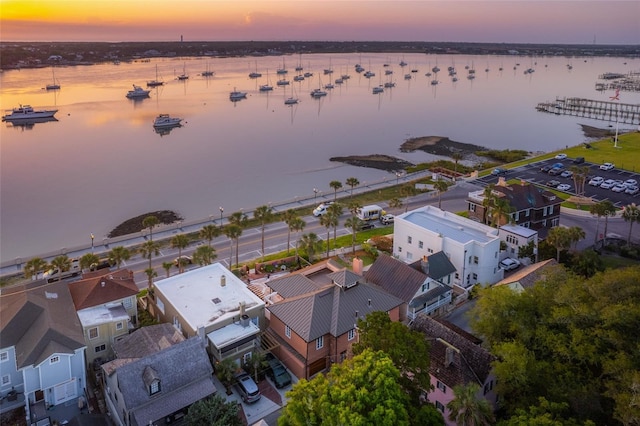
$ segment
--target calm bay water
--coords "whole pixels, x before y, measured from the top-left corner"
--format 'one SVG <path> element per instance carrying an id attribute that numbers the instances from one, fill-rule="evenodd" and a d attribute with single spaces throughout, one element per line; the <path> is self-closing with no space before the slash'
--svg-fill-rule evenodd
<path id="1" fill-rule="evenodd" d="M 395 178 L 382 171 L 348 166 L 328 161 L 333 156 L 387 154 L 418 163 L 434 158 L 422 152 L 400 154 L 399 147 L 406 138 L 435 135 L 497 149 L 553 150 L 585 141 L 579 123 L 603 127 L 611 124 L 536 112 L 536 103 L 574 96 L 607 101 L 612 93 L 594 90 L 599 73 L 639 71 L 639 59 L 617 58 L 511 57 L 354 54 L 245 58 L 207 58 L 161 59 L 143 62 L 55 68 L 55 76 L 63 88 L 59 91 L 45 91 L 44 86 L 53 80 L 51 68 L 3 72 L 0 76 L 0 100 L 3 111 L 24 103 L 39 108 L 58 108 L 57 122 L 39 123 L 27 128 L 4 123 L 0 131 L 0 261 L 6 262 L 89 243 L 93 232 L 97 244 L 120 222 L 150 211 L 168 209 L 180 213 L 186 221 L 219 216 L 220 205 L 226 213 L 313 195 L 313 187 L 330 194 L 329 181 L 356 177 L 362 182 Z M 155 77 L 156 65 L 165 85 L 152 90 L 150 98 L 135 102 L 125 98 L 126 91 Z M 184 118 L 184 126 L 160 137 L 152 128 L 153 119 L 161 112 Z M 337 79 L 343 73 L 352 77 L 320 99 L 310 98 L 309 91 Z M 299 64 L 315 75 L 300 82 L 293 82 L 294 67 Z M 276 68 L 287 67 L 290 86 L 277 86 Z M 247 99 L 232 104 L 227 96 L 234 88 L 248 92 Z M 392 79 L 397 86 L 374 96 L 371 89 Z M 369 79 L 353 71 L 356 62 L 377 74 Z M 441 69 L 434 87 L 425 73 L 436 65 Z M 640 103 L 640 94 L 622 93 L 621 102 Z M 284 99 L 292 95 L 301 99 L 299 105 L 284 106 Z M 455 66 L 460 81 L 453 83 L 446 67 Z M 259 92 L 258 87 L 270 80 L 274 92 Z M 476 78 L 468 81 L 465 66 L 476 68 Z M 249 80 L 248 73 L 257 69 L 263 77 Z M 174 79 L 184 71 L 191 76 L 185 82 Z M 199 75 L 208 68 L 216 72 L 212 78 Z M 322 69 L 332 67 L 333 75 L 323 75 Z M 385 69 L 393 70 L 392 76 L 384 76 Z M 531 66 L 536 72 L 523 74 Z M 409 64 L 401 69 L 401 59 Z"/>

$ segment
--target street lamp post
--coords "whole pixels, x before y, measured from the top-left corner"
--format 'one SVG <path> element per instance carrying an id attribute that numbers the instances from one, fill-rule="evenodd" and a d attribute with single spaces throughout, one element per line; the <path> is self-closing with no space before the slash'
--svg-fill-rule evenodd
<path id="1" fill-rule="evenodd" d="M 314 203 L 315 201 L 317 196 L 318 190 L 317 188 L 313 188 L 314 196 Z"/>
<path id="2" fill-rule="evenodd" d="M 93 255 L 94 251 L 94 234 L 91 233 L 90 235 L 91 241 L 91 252 Z"/>
<path id="3" fill-rule="evenodd" d="M 222 206 L 219 207 L 220 215 L 220 228 L 222 228 L 222 226 L 223 214 L 224 210 Z"/>

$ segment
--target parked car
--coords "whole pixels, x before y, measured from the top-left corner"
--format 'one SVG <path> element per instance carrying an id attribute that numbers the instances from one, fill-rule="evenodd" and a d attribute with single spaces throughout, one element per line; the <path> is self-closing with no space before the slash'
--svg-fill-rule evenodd
<path id="1" fill-rule="evenodd" d="M 592 186 L 599 186 L 604 182 L 604 178 L 599 176 L 595 176 L 587 183 Z"/>
<path id="2" fill-rule="evenodd" d="M 627 187 L 632 186 L 637 186 L 637 180 L 633 179 L 628 179 L 624 181 L 624 183 Z"/>
<path id="3" fill-rule="evenodd" d="M 571 189 L 571 185 L 567 184 L 559 184 L 556 189 L 558 189 L 560 191 L 569 191 Z"/>
<path id="4" fill-rule="evenodd" d="M 565 170 L 559 175 L 564 178 L 568 178 L 573 176 L 573 172 L 569 170 Z"/>
<path id="5" fill-rule="evenodd" d="M 495 176 L 499 176 L 503 175 L 507 173 L 507 170 L 503 168 L 495 168 L 492 172 L 491 174 Z"/>
<path id="6" fill-rule="evenodd" d="M 551 175 L 557 175 L 561 174 L 564 170 L 564 167 L 562 166 L 560 167 L 554 167 L 549 170 L 548 174 Z"/>
<path id="7" fill-rule="evenodd" d="M 192 257 L 184 255 L 177 257 L 174 260 L 174 265 L 179 267 L 181 262 L 184 265 L 188 265 L 193 263 L 193 261 Z"/>
<path id="8" fill-rule="evenodd" d="M 259 388 L 255 382 L 247 372 L 241 372 L 235 375 L 235 386 L 242 400 L 247 403 L 252 403 L 257 402 L 261 398 L 261 394 Z"/>
<path id="9" fill-rule="evenodd" d="M 619 183 L 615 185 L 610 189 L 614 192 L 619 193 L 620 193 L 625 191 L 627 187 L 623 184 L 625 183 Z"/>
<path id="10" fill-rule="evenodd" d="M 358 229 L 361 231 L 375 228 L 375 227 L 374 223 L 370 222 L 365 222 L 361 224 Z"/>
<path id="11" fill-rule="evenodd" d="M 638 193 L 640 189 L 639 190 L 638 186 L 630 186 L 626 188 L 625 193 L 630 195 L 634 195 Z"/>
<path id="12" fill-rule="evenodd" d="M 547 186 L 552 187 L 557 187 L 560 183 L 560 181 L 556 180 L 551 180 L 546 183 Z"/>
<path id="13" fill-rule="evenodd" d="M 560 153 L 555 156 L 555 159 L 562 160 L 566 159 L 567 157 L 568 156 L 564 153 Z"/>
<path id="14" fill-rule="evenodd" d="M 266 375 L 272 380 L 277 388 L 282 388 L 287 386 L 291 384 L 291 376 L 282 363 L 270 353 L 266 353 L 266 360 L 268 364 L 268 367 L 266 371 Z"/>
<path id="15" fill-rule="evenodd" d="M 615 180 L 611 179 L 607 179 L 599 185 L 600 187 L 601 188 L 606 189 L 610 189 L 618 183 Z"/>
<path id="16" fill-rule="evenodd" d="M 395 216 L 391 214 L 385 214 L 387 215 L 383 215 L 380 219 L 380 222 L 385 225 L 389 224 L 394 223 Z"/>
<path id="17" fill-rule="evenodd" d="M 604 170 L 606 171 L 613 170 L 615 166 L 614 165 L 613 163 L 608 163 L 608 162 L 601 165 L 599 166 L 600 170 Z"/>
<path id="18" fill-rule="evenodd" d="M 328 208 L 334 202 L 324 202 L 326 203 L 322 203 L 316 207 L 313 211 L 313 215 L 316 217 L 322 216 L 326 213 Z"/>
<path id="19" fill-rule="evenodd" d="M 504 260 L 500 261 L 499 266 L 506 271 L 514 270 L 520 266 L 520 261 L 516 259 L 512 258 L 505 258 Z"/>
<path id="20" fill-rule="evenodd" d="M 575 164 L 581 164 L 585 162 L 585 161 L 584 157 L 576 157 L 572 162 Z"/>
<path id="21" fill-rule="evenodd" d="M 553 165 L 545 164 L 540 169 L 540 171 L 546 173 L 550 170 L 551 170 L 552 166 Z"/>

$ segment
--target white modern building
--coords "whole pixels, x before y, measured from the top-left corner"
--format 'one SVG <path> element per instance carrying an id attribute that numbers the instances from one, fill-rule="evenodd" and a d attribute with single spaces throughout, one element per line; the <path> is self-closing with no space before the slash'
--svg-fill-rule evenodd
<path id="1" fill-rule="evenodd" d="M 497 282 L 503 278 L 505 272 L 498 267 L 500 251 L 500 239 L 498 235 L 498 230 L 488 226 L 432 206 L 427 206 L 407 212 L 396 217 L 394 227 L 394 239 L 393 256 L 407 263 L 411 263 L 440 251 L 444 252 L 456 269 L 453 283 L 466 288 L 476 284 L 489 285 Z"/>
<path id="2" fill-rule="evenodd" d="M 538 245 L 538 231 L 519 225 L 508 224 L 500 227 L 499 236 L 506 246 L 506 250 L 503 251 L 501 258 L 509 257 L 519 259 L 521 248 L 533 243 L 534 251 L 533 249 L 534 259 L 527 257 L 522 257 L 522 263 L 526 265 L 533 263 L 536 257 Z"/>
<path id="3" fill-rule="evenodd" d="M 265 320 L 264 314 L 265 302 L 248 289 L 246 284 L 220 263 L 210 265 L 199 268 L 155 282 L 149 309 L 154 316 L 162 322 L 171 323 L 187 337 L 199 336 L 207 339 L 209 352 L 217 362 L 227 358 L 237 359 L 250 357 L 253 350 L 259 348 L 259 336 Z"/>

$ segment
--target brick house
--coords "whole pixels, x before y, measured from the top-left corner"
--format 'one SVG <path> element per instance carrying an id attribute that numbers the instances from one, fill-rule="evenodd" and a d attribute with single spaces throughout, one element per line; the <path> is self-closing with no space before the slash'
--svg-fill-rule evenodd
<path id="1" fill-rule="evenodd" d="M 399 321 L 404 302 L 398 298 L 373 285 L 367 284 L 362 276 L 345 269 L 340 269 L 328 261 L 280 278 L 273 279 L 267 283 L 273 293 L 277 293 L 276 302 L 267 307 L 269 322 L 265 340 L 270 342 L 270 350 L 299 378 L 308 379 L 318 373 L 327 371 L 333 363 L 340 362 L 351 355 L 351 346 L 358 338 L 356 326 L 357 320 L 374 311 L 382 311 L 388 313 L 392 321 Z"/>

